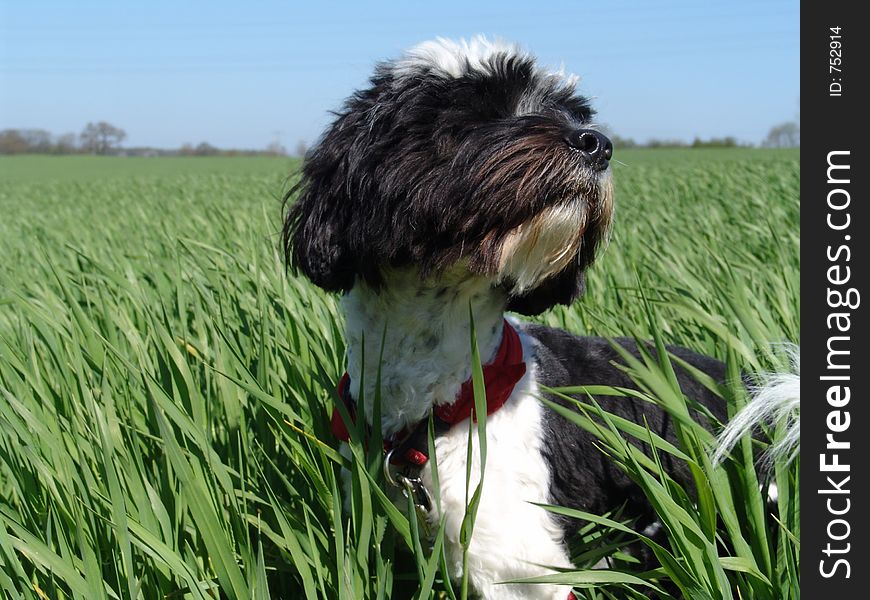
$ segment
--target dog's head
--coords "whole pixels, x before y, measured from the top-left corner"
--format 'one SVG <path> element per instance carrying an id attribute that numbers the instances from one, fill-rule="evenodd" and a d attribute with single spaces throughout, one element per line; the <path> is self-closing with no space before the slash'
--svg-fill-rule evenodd
<path id="1" fill-rule="evenodd" d="M 606 236 L 612 212 L 612 192 L 609 165 L 611 141 L 590 127 L 593 111 L 586 99 L 575 92 L 575 78 L 539 68 L 532 57 L 513 46 L 478 38 L 468 43 L 440 39 L 419 45 L 398 60 L 378 65 L 368 88 L 354 93 L 305 160 L 300 181 L 287 197 L 290 203 L 282 237 L 288 262 L 326 291 L 347 291 L 360 281 L 376 288 L 382 283 L 383 269 L 415 266 L 423 277 L 434 276 L 448 268 L 459 267 L 503 287 L 509 296 L 508 309 L 534 315 L 556 304 L 569 304 L 583 292 L 583 270 L 592 262 L 597 247 Z"/>

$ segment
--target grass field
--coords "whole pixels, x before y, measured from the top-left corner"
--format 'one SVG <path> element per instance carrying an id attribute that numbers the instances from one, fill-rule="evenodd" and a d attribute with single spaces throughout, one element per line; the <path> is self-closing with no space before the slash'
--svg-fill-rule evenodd
<path id="1" fill-rule="evenodd" d="M 333 299 L 283 271 L 277 249 L 282 197 L 293 162 L 285 159 L 136 159 L 77 157 L 0 157 L 0 589 L 12 598 L 308 598 L 338 599 L 462 597 L 441 577 L 439 543 L 431 555 L 412 524 L 375 493 L 377 455 L 358 450 L 351 464 L 357 494 L 349 517 L 343 515 L 337 481 L 339 458 L 328 432 L 331 387 L 343 368 L 342 324 Z M 727 360 L 733 376 L 782 367 L 774 341 L 799 340 L 799 154 L 795 151 L 740 150 L 622 151 L 614 170 L 617 192 L 616 228 L 611 243 L 589 274 L 588 293 L 577 305 L 545 315 L 542 320 L 581 333 L 658 338 Z M 697 504 L 622 441 L 620 424 L 598 418 L 603 447 L 641 482 L 663 519 L 671 541 L 656 572 L 639 573 L 619 547 L 632 536 L 616 515 L 590 521 L 576 545 L 581 568 L 610 553 L 615 575 L 585 570 L 565 575 L 581 598 L 636 598 L 640 590 L 670 580 L 686 598 L 799 598 L 797 464 L 773 469 L 781 495 L 773 516 L 765 509 L 748 441 L 724 468 L 713 468 L 705 458 L 706 433 L 686 425 L 678 451 L 696 467 Z M 680 412 L 687 402 L 669 385 L 666 363 L 633 364 L 631 373 L 645 395 Z M 741 385 L 720 390 L 736 406 L 744 399 Z"/>

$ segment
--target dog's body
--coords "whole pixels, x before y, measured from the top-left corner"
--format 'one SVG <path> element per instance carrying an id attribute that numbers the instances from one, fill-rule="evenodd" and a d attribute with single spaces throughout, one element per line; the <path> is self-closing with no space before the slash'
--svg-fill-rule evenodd
<path id="1" fill-rule="evenodd" d="M 487 456 L 482 495 L 469 551 L 468 574 L 473 588 L 482 598 L 566 600 L 570 587 L 555 585 L 498 585 L 502 581 L 551 573 L 547 567 L 571 567 L 565 540 L 575 525 L 535 505 L 553 503 L 601 514 L 623 505 L 643 522 L 655 519 L 638 488 L 595 447 L 595 437 L 565 420 L 541 403 L 541 386 L 601 385 L 634 387 L 617 365 L 620 356 L 608 341 L 504 319 L 506 310 L 534 316 L 557 304 L 570 304 L 584 291 L 583 273 L 607 234 L 612 215 L 611 142 L 589 125 L 592 113 L 587 101 L 574 92 L 574 78 L 540 69 L 531 57 L 514 47 L 479 39 L 467 44 L 441 40 L 420 45 L 398 61 L 379 65 L 368 89 L 355 93 L 306 160 L 297 200 L 288 213 L 283 236 L 289 263 L 327 291 L 341 292 L 347 323 L 349 397 L 373 398 L 379 372 L 382 432 L 386 440 L 398 438 L 455 401 L 471 374 L 470 317 L 472 313 L 482 363 L 498 355 L 510 329 L 517 331 L 525 371 L 509 392 L 506 402 L 486 418 Z M 466 456 L 471 420 L 466 418 L 439 432 L 435 443 L 441 495 L 429 518 L 444 518 L 451 577 L 462 573 L 460 533 L 467 503 Z M 649 427 L 667 440 L 675 441 L 670 419 L 659 406 L 628 398 L 605 396 L 597 399 L 604 409 Z M 724 420 L 722 400 L 677 368 L 683 392 Z M 671 352 L 720 381 L 725 374 L 721 362 L 673 347 Z M 664 456 L 665 465 L 677 482 L 688 483 L 687 467 Z M 475 449 L 471 490 L 480 478 L 479 452 Z M 428 463 L 419 472 L 424 486 L 433 489 Z M 633 342 L 619 340 L 631 353 L 638 354 Z M 372 423 L 369 402 L 364 417 Z"/>
<path id="2" fill-rule="evenodd" d="M 497 583 L 551 572 L 540 565 L 570 568 L 566 539 L 576 531 L 576 523 L 558 517 L 535 504 L 555 504 L 600 514 L 625 505 L 627 514 L 637 517 L 640 528 L 653 522 L 654 515 L 639 488 L 595 446 L 596 437 L 565 420 L 542 404 L 540 386 L 599 385 L 634 387 L 629 377 L 614 365 L 620 362 L 618 352 L 604 338 L 578 337 L 563 331 L 507 318 L 519 335 L 527 369 L 502 408 L 486 417 L 487 455 L 483 492 L 469 552 L 469 581 L 482 598 L 565 600 L 570 586 L 544 585 L 505 585 Z M 506 294 L 476 278 L 460 279 L 446 275 L 434 280 L 421 279 L 414 271 L 387 273 L 384 286 L 377 293 L 364 284 L 351 290 L 341 301 L 347 315 L 348 367 L 351 382 L 368 381 L 365 391 L 352 385 L 351 394 L 372 398 L 376 379 L 363 374 L 376 372 L 380 361 L 380 388 L 383 434 L 389 440 L 428 418 L 433 406 L 450 405 L 471 375 L 469 304 L 473 311 L 481 360 L 486 364 L 495 354 L 503 334 Z M 445 539 L 453 576 L 462 573 L 461 527 L 467 501 L 466 462 L 470 419 L 466 419 L 435 438 L 441 495 L 441 514 L 435 507 L 429 517 L 436 525 L 442 513 L 446 520 Z M 621 397 L 601 396 L 595 399 L 609 412 L 648 426 L 667 440 L 675 442 L 671 421 L 658 406 Z M 718 418 L 724 418 L 722 401 L 681 370 L 677 369 L 685 394 L 707 405 Z M 722 363 L 678 348 L 668 350 L 721 381 L 724 375 Z M 665 454 L 661 458 L 676 480 L 685 485 L 690 479 L 686 466 Z M 471 491 L 480 479 L 479 449 L 475 446 Z M 428 464 L 419 472 L 424 485 L 432 491 L 431 469 Z M 633 341 L 619 338 L 616 342 L 638 355 Z"/>

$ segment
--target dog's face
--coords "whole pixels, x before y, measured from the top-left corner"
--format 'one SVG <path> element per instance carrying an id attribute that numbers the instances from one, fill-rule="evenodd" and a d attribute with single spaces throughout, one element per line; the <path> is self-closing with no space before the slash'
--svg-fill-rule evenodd
<path id="1" fill-rule="evenodd" d="M 593 113 L 587 100 L 575 93 L 573 78 L 539 69 L 532 58 L 513 47 L 477 39 L 470 43 L 439 40 L 422 44 L 397 61 L 378 65 L 369 88 L 354 93 L 305 160 L 301 181 L 287 197 L 296 199 L 288 211 L 283 234 L 287 261 L 327 291 L 347 291 L 360 281 L 377 288 L 385 268 L 416 267 L 424 278 L 457 266 L 502 286 L 510 297 L 508 308 L 527 314 L 536 314 L 558 303 L 569 304 L 583 291 L 583 273 L 608 230 L 612 210 L 609 162 L 612 151 L 610 141 L 589 126 Z"/>

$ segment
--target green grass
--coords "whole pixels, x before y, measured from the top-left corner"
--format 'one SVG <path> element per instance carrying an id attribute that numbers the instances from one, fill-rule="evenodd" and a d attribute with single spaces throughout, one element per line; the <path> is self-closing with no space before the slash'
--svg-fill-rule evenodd
<path id="1" fill-rule="evenodd" d="M 230 176 L 287 174 L 299 160 L 285 157 L 162 157 L 145 158 L 105 157 L 86 155 L 39 156 L 0 156 L 0 181 L 23 183 L 39 181 L 53 181 L 80 182 L 118 178 L 169 177 L 183 175 L 204 175 L 221 174 Z"/>
<path id="2" fill-rule="evenodd" d="M 4 157 L 0 160 L 0 587 L 11 598 L 362 598 L 461 597 L 441 578 L 441 533 L 435 531 L 434 554 L 405 517 L 380 492 L 378 445 L 354 444 L 351 460 L 340 457 L 328 432 L 331 388 L 343 368 L 342 322 L 332 298 L 282 271 L 277 250 L 281 195 L 292 163 L 281 159 L 163 159 Z M 782 366 L 772 341 L 799 340 L 799 153 L 791 151 L 737 150 L 639 150 L 618 153 L 616 227 L 611 243 L 589 274 L 588 293 L 579 304 L 547 314 L 542 320 L 580 333 L 635 336 L 683 345 L 727 361 L 733 377 Z M 781 502 L 772 516 L 763 505 L 748 441 L 722 469 L 706 461 L 707 432 L 685 423 L 678 448 L 665 447 L 650 435 L 600 414 L 588 398 L 576 424 L 597 432 L 604 450 L 642 485 L 665 523 L 671 548 L 654 549 L 663 567 L 641 574 L 619 548 L 637 535 L 617 515 L 581 515 L 589 524 L 575 544 L 581 571 L 560 576 L 577 585 L 583 598 L 632 598 L 644 587 L 626 574 L 661 588 L 671 581 L 689 598 L 799 598 L 797 465 L 776 467 Z M 642 395 L 679 415 L 688 402 L 674 388 L 668 363 L 650 358 L 628 365 Z M 639 437 L 662 452 L 677 452 L 694 467 L 698 504 L 659 472 L 658 464 L 625 442 Z M 353 472 L 349 515 L 344 515 L 337 474 L 341 463 Z M 742 385 L 719 389 L 735 409 L 744 399 Z M 606 553 L 618 573 L 585 570 Z"/>

